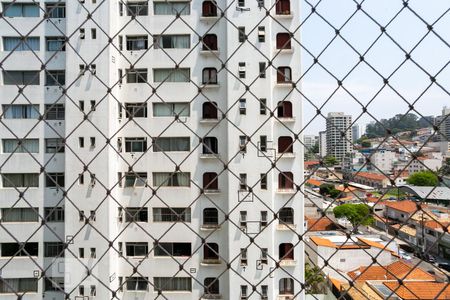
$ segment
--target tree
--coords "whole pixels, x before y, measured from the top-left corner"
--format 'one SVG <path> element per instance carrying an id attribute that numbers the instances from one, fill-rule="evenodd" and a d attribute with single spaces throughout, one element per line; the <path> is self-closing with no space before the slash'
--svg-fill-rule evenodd
<path id="1" fill-rule="evenodd" d="M 363 148 L 370 148 L 371 146 L 371 142 L 368 140 L 362 140 L 360 143 Z"/>
<path id="2" fill-rule="evenodd" d="M 333 156 L 326 156 L 323 161 L 326 166 L 333 166 L 337 164 L 338 164 L 338 160 Z"/>
<path id="3" fill-rule="evenodd" d="M 345 218 L 351 223 L 353 228 L 352 232 L 356 233 L 360 225 L 366 226 L 370 225 L 374 222 L 374 218 L 371 214 L 369 206 L 365 204 L 353 204 L 349 203 L 338 206 L 333 209 L 333 212 L 336 218 Z"/>
<path id="4" fill-rule="evenodd" d="M 319 294 L 323 292 L 324 290 L 325 279 L 320 269 L 316 266 L 311 267 L 310 263 L 306 263 L 305 266 L 305 289 L 307 294 Z"/>
<path id="5" fill-rule="evenodd" d="M 319 192 L 321 195 L 328 196 L 335 199 L 339 197 L 341 193 L 339 190 L 335 189 L 335 186 L 331 184 L 323 184 L 318 188 L 320 189 Z"/>
<path id="6" fill-rule="evenodd" d="M 417 186 L 436 186 L 440 183 L 439 182 L 437 175 L 433 172 L 429 171 L 424 171 L 420 172 L 414 173 L 406 180 L 408 184 L 409 184 Z"/>
<path id="7" fill-rule="evenodd" d="M 382 119 L 378 122 L 371 123 L 367 125 L 365 134 L 368 138 L 383 137 L 387 135 L 386 129 L 390 130 L 392 134 L 394 134 L 405 131 L 412 131 L 416 129 L 421 128 L 421 126 L 418 121 L 418 116 L 411 113 L 405 115 L 399 114 L 389 119 Z"/>

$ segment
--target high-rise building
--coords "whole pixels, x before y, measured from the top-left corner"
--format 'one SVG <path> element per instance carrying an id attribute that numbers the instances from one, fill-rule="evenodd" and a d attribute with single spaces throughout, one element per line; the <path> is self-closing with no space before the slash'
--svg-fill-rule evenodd
<path id="1" fill-rule="evenodd" d="M 2 140 L 0 202 L 1 217 L 0 246 L 1 282 L 0 299 L 18 299 L 14 292 L 26 293 L 26 299 L 150 299 L 246 299 L 251 294 L 259 299 L 300 299 L 304 272 L 304 248 L 298 238 L 303 231 L 303 199 L 300 188 L 303 178 L 303 148 L 300 142 L 302 101 L 295 83 L 300 77 L 300 1 L 185 1 L 53 1 L 49 3 L 42 1 L 11 1 L 3 4 L 0 31 L 2 37 L 1 116 L 0 136 Z"/>
<path id="2" fill-rule="evenodd" d="M 327 142 L 326 135 L 326 131 L 322 131 L 320 132 L 319 133 L 319 153 L 321 157 L 325 157 L 327 154 L 327 147 L 326 149 Z"/>
<path id="3" fill-rule="evenodd" d="M 450 156 L 450 108 L 444 107 L 442 111 L 442 115 L 436 118 L 436 122 L 439 126 L 439 135 L 441 143 L 441 153 L 447 156 Z"/>
<path id="4" fill-rule="evenodd" d="M 313 150 L 314 147 L 318 144 L 319 140 L 319 136 L 313 135 L 304 135 L 303 137 L 303 141 L 305 149 L 305 152 Z"/>
<path id="5" fill-rule="evenodd" d="M 342 112 L 332 112 L 328 114 L 326 122 L 326 134 L 327 144 L 326 142 L 327 154 L 328 156 L 332 156 L 341 161 L 345 154 L 350 152 L 353 150 L 352 137 L 352 130 L 351 126 L 352 122 L 352 118 L 351 115 L 346 115 Z"/>
<path id="6" fill-rule="evenodd" d="M 362 134 L 362 130 L 361 125 L 357 124 L 356 124 L 352 126 L 352 142 L 354 143 L 359 139 L 361 138 Z"/>

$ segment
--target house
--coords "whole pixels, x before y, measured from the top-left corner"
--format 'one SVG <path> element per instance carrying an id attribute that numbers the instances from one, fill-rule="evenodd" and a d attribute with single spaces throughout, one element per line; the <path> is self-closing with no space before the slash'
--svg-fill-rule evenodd
<path id="1" fill-rule="evenodd" d="M 337 223 L 332 221 L 329 217 L 325 216 L 321 217 L 315 217 L 305 216 L 307 234 L 309 232 L 326 231 L 330 231 L 343 229 L 343 227 L 338 224 Z"/>
<path id="2" fill-rule="evenodd" d="M 380 189 L 380 188 L 384 188 L 388 187 L 391 183 L 390 178 L 387 176 L 382 174 L 369 172 L 358 172 L 353 174 L 352 179 L 354 182 Z"/>
<path id="3" fill-rule="evenodd" d="M 400 201 L 385 201 L 385 217 L 389 219 L 397 221 L 403 223 L 409 220 L 416 212 L 420 211 L 420 207 L 424 208 L 427 206 L 408 200 L 404 200 Z"/>

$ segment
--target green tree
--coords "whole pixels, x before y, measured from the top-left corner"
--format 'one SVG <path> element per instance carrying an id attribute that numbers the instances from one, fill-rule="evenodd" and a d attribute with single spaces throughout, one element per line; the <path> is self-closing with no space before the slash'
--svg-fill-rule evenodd
<path id="1" fill-rule="evenodd" d="M 360 143 L 362 147 L 366 148 L 370 148 L 371 146 L 371 142 L 368 140 L 362 140 Z"/>
<path id="2" fill-rule="evenodd" d="M 421 128 L 421 124 L 418 121 L 418 117 L 414 114 L 410 113 L 405 115 L 399 114 L 389 119 L 382 119 L 378 122 L 371 123 L 367 125 L 365 134 L 368 138 L 383 137 L 387 135 L 386 129 L 390 130 L 392 134 L 394 134 L 405 131 L 413 131 L 416 129 Z"/>
<path id="3" fill-rule="evenodd" d="M 356 233 L 360 225 L 366 226 L 370 225 L 374 222 L 374 218 L 371 214 L 369 206 L 365 204 L 353 204 L 349 203 L 338 206 L 333 209 L 333 212 L 336 218 L 345 218 L 351 223 L 353 228 L 352 231 Z"/>
<path id="4" fill-rule="evenodd" d="M 316 266 L 311 267 L 310 263 L 306 263 L 305 266 L 305 289 L 307 294 L 319 294 L 324 292 L 325 279 L 323 274 L 322 274 L 320 269 Z"/>
<path id="5" fill-rule="evenodd" d="M 341 193 L 339 190 L 335 189 L 335 186 L 331 184 L 323 184 L 318 188 L 320 189 L 319 192 L 321 195 L 328 196 L 335 199 L 339 197 Z"/>
<path id="6" fill-rule="evenodd" d="M 333 156 L 326 156 L 323 161 L 326 166 L 333 166 L 337 164 L 338 164 L 338 160 Z"/>
<path id="7" fill-rule="evenodd" d="M 423 171 L 421 172 L 414 173 L 406 180 L 408 184 L 409 184 L 417 186 L 436 186 L 440 183 L 436 174 L 430 171 Z"/>

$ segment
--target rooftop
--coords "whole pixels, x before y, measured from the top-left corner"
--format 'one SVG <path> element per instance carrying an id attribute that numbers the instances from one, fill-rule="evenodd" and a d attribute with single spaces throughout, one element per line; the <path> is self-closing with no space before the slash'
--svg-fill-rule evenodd
<path id="1" fill-rule="evenodd" d="M 407 185 L 399 187 L 399 189 L 408 193 L 414 194 L 416 196 L 421 199 L 430 200 L 445 200 L 450 201 L 450 188 L 446 187 L 426 187 L 412 186 Z"/>
<path id="2" fill-rule="evenodd" d="M 354 177 L 360 177 L 365 178 L 371 180 L 381 181 L 389 179 L 387 176 L 381 174 L 368 172 L 358 172 L 354 174 Z"/>
<path id="3" fill-rule="evenodd" d="M 416 202 L 409 200 L 405 200 L 401 201 L 387 201 L 385 202 L 385 206 L 391 209 L 392 209 L 411 214 L 417 212 L 415 211 L 420 211 Z M 422 208 L 425 205 L 421 205 Z"/>
<path id="4" fill-rule="evenodd" d="M 395 294 L 405 300 L 420 299 L 450 299 L 450 285 L 445 282 L 438 282 L 416 281 L 417 282 L 410 281 L 406 281 L 401 285 L 397 282 L 384 282 L 383 284 L 392 291 L 395 291 Z"/>

